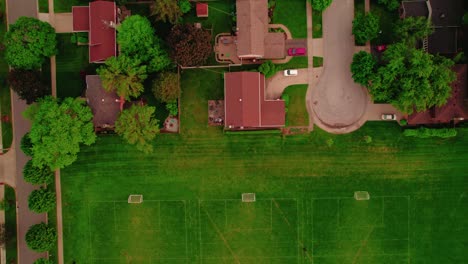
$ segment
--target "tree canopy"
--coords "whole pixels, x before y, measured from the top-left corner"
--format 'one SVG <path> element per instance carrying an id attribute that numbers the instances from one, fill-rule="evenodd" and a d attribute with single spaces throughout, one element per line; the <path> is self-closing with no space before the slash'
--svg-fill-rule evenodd
<path id="1" fill-rule="evenodd" d="M 31 157 L 33 154 L 32 146 L 33 147 L 31 140 L 29 136 L 29 133 L 26 133 L 22 138 L 20 143 L 20 147 L 23 152 L 25 155 Z"/>
<path id="2" fill-rule="evenodd" d="M 391 103 L 403 113 L 411 114 L 414 110 L 423 111 L 433 106 L 441 106 L 446 103 L 451 94 L 452 89 L 450 85 L 457 77 L 450 67 L 454 65 L 452 61 L 438 55 L 434 56 L 423 51 L 406 45 L 402 43 L 390 45 L 383 55 L 382 61 L 368 86 L 369 91 L 373 98 L 378 101 L 386 101 Z"/>
<path id="3" fill-rule="evenodd" d="M 13 68 L 22 69 L 39 69 L 46 58 L 56 54 L 56 36 L 54 28 L 50 24 L 41 21 L 35 18 L 27 17 L 20 17 L 15 23 L 11 25 L 9 31 L 5 34 L 5 38 L 4 42 L 6 50 L 5 57 L 6 62 Z"/>
<path id="4" fill-rule="evenodd" d="M 154 16 L 156 21 L 169 22 L 172 24 L 176 24 L 181 16 L 182 16 L 182 12 L 180 9 L 179 4 L 177 0 L 153 0 L 152 4 L 151 5 L 151 12 L 152 16 Z"/>
<path id="5" fill-rule="evenodd" d="M 143 82 L 147 77 L 147 68 L 145 65 L 141 65 L 140 61 L 132 59 L 124 55 L 116 57 L 112 57 L 106 60 L 105 65 L 97 69 L 97 73 L 99 74 L 104 89 L 108 91 L 115 91 L 121 99 L 121 111 L 123 107 L 124 100 L 129 100 L 133 97 L 138 97 L 144 90 Z"/>
<path id="6" fill-rule="evenodd" d="M 206 61 L 213 51 L 211 43 L 211 33 L 205 29 L 197 28 L 191 24 L 187 24 L 183 25 L 179 24 L 174 26 L 171 31 L 168 38 L 168 43 L 171 48 L 171 56 L 176 63 L 183 66 L 196 66 L 201 65 L 206 62 Z"/>
<path id="7" fill-rule="evenodd" d="M 312 5 L 312 9 L 315 10 L 319 11 L 323 11 L 332 4 L 332 0 L 308 0 L 310 1 Z"/>
<path id="8" fill-rule="evenodd" d="M 399 20 L 396 24 L 394 31 L 395 35 L 400 41 L 412 46 L 414 46 L 417 42 L 430 35 L 433 31 L 430 21 L 423 17 L 409 17 Z"/>
<path id="9" fill-rule="evenodd" d="M 42 213 L 52 211 L 56 206 L 56 200 L 55 193 L 51 191 L 44 188 L 41 188 L 36 190 L 32 191 L 28 198 L 28 206 L 31 211 L 38 213 Z"/>
<path id="10" fill-rule="evenodd" d="M 265 75 L 266 78 L 273 77 L 271 76 L 275 75 L 278 70 L 277 66 L 270 60 L 268 60 L 264 62 L 259 66 L 258 71 L 264 75 Z"/>
<path id="11" fill-rule="evenodd" d="M 356 43 L 363 46 L 366 42 L 376 38 L 378 36 L 379 28 L 379 17 L 370 12 L 366 14 L 359 12 L 353 21 L 352 31 L 355 37 Z"/>
<path id="12" fill-rule="evenodd" d="M 39 258 L 41 259 L 37 259 L 33 264 L 52 264 L 54 263 L 50 260 L 43 258 Z"/>
<path id="13" fill-rule="evenodd" d="M 132 15 L 134 16 L 127 17 L 117 29 L 118 32 L 117 37 L 117 41 L 120 47 L 121 54 L 125 55 L 133 60 L 137 61 L 147 65 L 148 72 L 153 72 L 161 70 L 168 67 L 171 63 L 167 52 L 162 48 L 160 39 L 156 35 L 148 19 L 139 15 Z"/>
<path id="14" fill-rule="evenodd" d="M 46 86 L 42 80 L 40 72 L 37 70 L 12 69 L 9 73 L 8 78 L 8 82 L 13 91 L 15 91 L 20 98 L 26 101 L 27 104 L 30 104 L 47 95 L 50 94 L 50 89 Z"/>
<path id="15" fill-rule="evenodd" d="M 189 12 L 192 8 L 192 6 L 189 0 L 179 0 L 178 3 L 180 10 L 183 14 L 185 14 Z"/>
<path id="16" fill-rule="evenodd" d="M 137 149 L 146 153 L 149 153 L 153 151 L 153 147 L 151 142 L 159 132 L 158 121 L 154 117 L 155 107 L 137 105 L 133 105 L 128 109 L 124 110 L 120 115 L 118 119 L 115 123 L 115 132 L 120 135 L 130 144 L 136 145 Z"/>
<path id="17" fill-rule="evenodd" d="M 80 144 L 90 145 L 94 143 L 96 138 L 92 121 L 93 116 L 89 107 L 85 105 L 81 99 L 65 98 L 62 102 L 49 96 L 42 99 L 35 105 L 28 107 L 24 113 L 25 117 L 29 118 L 32 122 L 30 134 L 31 141 L 33 145 L 33 165 L 37 167 L 48 167 L 54 170 L 58 168 L 63 168 L 73 163 L 77 159 L 77 154 L 80 150 Z"/>
<path id="18" fill-rule="evenodd" d="M 26 234 L 25 238 L 27 246 L 32 250 L 38 252 L 43 252 L 48 251 L 54 247 L 56 243 L 57 239 L 57 234 L 55 229 L 53 226 L 43 223 L 39 223 L 41 224 L 36 224 L 30 227 Z"/>
<path id="19" fill-rule="evenodd" d="M 360 84 L 366 87 L 373 76 L 376 65 L 376 60 L 373 55 L 364 51 L 361 51 L 353 55 L 353 61 L 351 65 L 351 69 L 352 77 L 355 82 Z"/>
<path id="20" fill-rule="evenodd" d="M 162 72 L 158 78 L 154 80 L 153 84 L 153 88 L 152 90 L 156 98 L 163 102 L 168 102 L 173 101 L 178 99 L 181 93 L 178 77 L 177 73 L 167 72 Z"/>
<path id="21" fill-rule="evenodd" d="M 401 0 L 378 0 L 378 3 L 383 5 L 387 7 L 388 10 L 392 11 L 396 10 L 400 6 Z"/>
<path id="22" fill-rule="evenodd" d="M 29 160 L 25 165 L 23 169 L 23 176 L 25 181 L 35 185 L 49 184 L 52 183 L 54 175 L 50 168 L 45 166 L 41 168 L 39 167 L 35 167 L 32 160 Z"/>

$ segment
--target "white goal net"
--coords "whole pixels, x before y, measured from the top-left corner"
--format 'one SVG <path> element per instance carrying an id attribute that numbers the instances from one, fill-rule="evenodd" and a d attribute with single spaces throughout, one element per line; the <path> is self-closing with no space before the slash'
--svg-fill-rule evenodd
<path id="1" fill-rule="evenodd" d="M 143 201 L 143 195 L 141 195 L 131 194 L 133 195 L 129 195 L 128 199 L 128 203 L 142 203 Z"/>
<path id="2" fill-rule="evenodd" d="M 370 198 L 370 196 L 368 192 L 366 191 L 356 191 L 355 193 L 354 191 L 354 196 L 355 200 L 369 200 Z"/>
<path id="3" fill-rule="evenodd" d="M 242 196 L 242 202 L 255 202 L 256 200 L 255 193 L 243 193 Z"/>

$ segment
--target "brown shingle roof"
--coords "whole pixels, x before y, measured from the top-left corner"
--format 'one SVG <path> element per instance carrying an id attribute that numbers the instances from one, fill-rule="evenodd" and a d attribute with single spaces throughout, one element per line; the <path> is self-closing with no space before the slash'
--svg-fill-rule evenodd
<path id="1" fill-rule="evenodd" d="M 467 74 L 467 64 L 455 65 L 452 69 L 457 73 L 457 77 L 456 81 L 452 83 L 452 95 L 444 106 L 440 107 L 434 107 L 426 111 L 412 114 L 408 118 L 408 124 L 412 125 L 429 124 L 439 124 L 450 123 L 455 118 L 463 118 L 468 121 L 468 91 Z"/>
<path id="2" fill-rule="evenodd" d="M 103 89 L 101 80 L 98 75 L 86 75 L 86 81 L 87 85 L 86 94 L 87 101 L 92 111 L 94 116 L 93 121 L 95 127 L 100 127 L 113 126 L 118 117 L 120 110 L 119 98 L 115 92 L 108 92 Z"/>
<path id="3" fill-rule="evenodd" d="M 265 49 L 265 53 L 264 58 L 268 59 L 283 58 L 284 58 L 286 54 L 285 53 L 286 48 L 285 47 L 285 34 L 283 33 L 267 33 L 265 39 L 264 45 Z"/>
<path id="4" fill-rule="evenodd" d="M 263 57 L 265 52 L 264 45 L 265 34 L 268 30 L 268 4 L 267 0 L 236 0 L 237 24 L 237 29 L 238 27 L 237 37 L 238 57 Z"/>
<path id="5" fill-rule="evenodd" d="M 278 127 L 284 126 L 285 122 L 285 108 L 284 101 L 280 100 L 270 101 L 265 100 L 264 96 L 265 82 L 265 77 L 257 72 L 233 72 L 229 73 L 225 73 L 225 128 L 255 128 Z"/>

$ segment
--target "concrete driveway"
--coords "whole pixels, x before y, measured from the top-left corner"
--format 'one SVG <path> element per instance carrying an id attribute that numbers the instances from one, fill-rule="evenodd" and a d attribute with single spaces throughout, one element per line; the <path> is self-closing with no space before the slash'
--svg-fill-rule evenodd
<path id="1" fill-rule="evenodd" d="M 283 92 L 288 86 L 300 84 L 308 84 L 308 69 L 298 69 L 298 76 L 284 76 L 284 71 L 280 71 L 276 73 L 273 77 L 266 79 L 266 91 L 265 95 L 266 99 L 271 100 L 280 98 Z"/>
<path id="2" fill-rule="evenodd" d="M 309 109 L 312 109 L 314 117 L 314 122 L 320 127 L 332 133 L 345 133 L 353 131 L 359 128 L 365 121 L 365 115 L 367 106 L 370 102 L 367 92 L 363 87 L 354 83 L 350 70 L 350 66 L 355 49 L 354 40 L 352 33 L 352 23 L 354 16 L 354 0 L 341 0 L 339 1 L 334 1 L 328 9 L 323 13 L 323 41 L 324 63 L 323 72 L 316 87 L 314 87 L 308 95 Z"/>

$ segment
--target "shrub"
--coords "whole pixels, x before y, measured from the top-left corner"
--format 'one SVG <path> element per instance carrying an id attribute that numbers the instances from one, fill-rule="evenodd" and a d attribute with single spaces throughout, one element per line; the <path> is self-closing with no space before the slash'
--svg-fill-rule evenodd
<path id="1" fill-rule="evenodd" d="M 54 174 L 53 173 L 49 168 L 44 166 L 45 167 L 41 168 L 33 166 L 33 164 L 32 160 L 29 160 L 25 165 L 24 169 L 23 170 L 23 174 L 24 180 L 30 183 L 35 185 L 48 184 L 52 182 Z"/>
<path id="2" fill-rule="evenodd" d="M 406 126 L 407 124 L 407 120 L 405 119 L 401 119 L 399 123 L 401 126 Z"/>
<path id="3" fill-rule="evenodd" d="M 20 147 L 23 152 L 26 156 L 32 157 L 33 153 L 33 149 L 32 151 L 33 146 L 31 140 L 29 136 L 29 133 L 26 133 L 22 138 L 20 143 Z"/>
<path id="4" fill-rule="evenodd" d="M 432 137 L 447 138 L 456 137 L 457 133 L 456 129 L 452 128 L 434 129 L 427 128 L 423 127 L 422 127 L 418 129 L 407 129 L 403 132 L 404 136 L 408 136 L 420 138 L 428 138 Z"/>
<path id="5" fill-rule="evenodd" d="M 372 143 L 372 137 L 367 135 L 365 136 L 364 137 L 364 141 L 368 144 Z"/>
<path id="6" fill-rule="evenodd" d="M 355 37 L 355 40 L 358 45 L 365 45 L 366 42 L 374 39 L 378 36 L 379 28 L 379 17 L 370 12 L 366 14 L 362 13 L 358 13 L 353 22 L 353 26 L 352 31 Z"/>
<path id="7" fill-rule="evenodd" d="M 163 102 L 170 102 L 178 99 L 181 93 L 178 77 L 177 73 L 168 72 L 164 72 L 160 74 L 159 78 L 154 80 L 152 88 L 153 93 L 156 98 Z"/>
<path id="8" fill-rule="evenodd" d="M 177 116 L 178 114 L 178 105 L 176 100 L 172 100 L 174 101 L 171 101 L 167 103 L 166 104 L 166 109 L 170 112 L 168 113 L 172 116 Z"/>
<path id="9" fill-rule="evenodd" d="M 55 264 L 50 260 L 48 260 L 44 258 L 39 258 L 41 259 L 37 259 L 33 264 Z"/>
<path id="10" fill-rule="evenodd" d="M 265 75 L 266 78 L 272 77 L 279 69 L 277 67 L 271 60 L 267 60 L 259 66 L 258 71 L 264 75 Z"/>
<path id="11" fill-rule="evenodd" d="M 49 190 L 43 188 L 36 190 L 32 191 L 28 198 L 28 206 L 31 211 L 38 213 L 42 213 L 52 211 L 56 206 L 56 200 L 55 193 Z"/>
<path id="12" fill-rule="evenodd" d="M 324 11 L 332 2 L 332 0 L 310 0 L 312 5 L 313 10 L 322 11 Z"/>
<path id="13" fill-rule="evenodd" d="M 42 223 L 31 226 L 27 232 L 25 238 L 27 246 L 32 250 L 38 252 L 44 252 L 49 250 L 54 247 L 57 240 L 57 234 L 55 228 L 44 223 Z"/>
<path id="14" fill-rule="evenodd" d="M 178 3 L 180 10 L 183 14 L 185 14 L 189 12 L 192 8 L 192 6 L 190 2 L 188 1 L 190 0 L 179 0 Z"/>
<path id="15" fill-rule="evenodd" d="M 326 144 L 328 147 L 332 147 L 334 144 L 334 140 L 330 138 L 326 140 Z"/>

